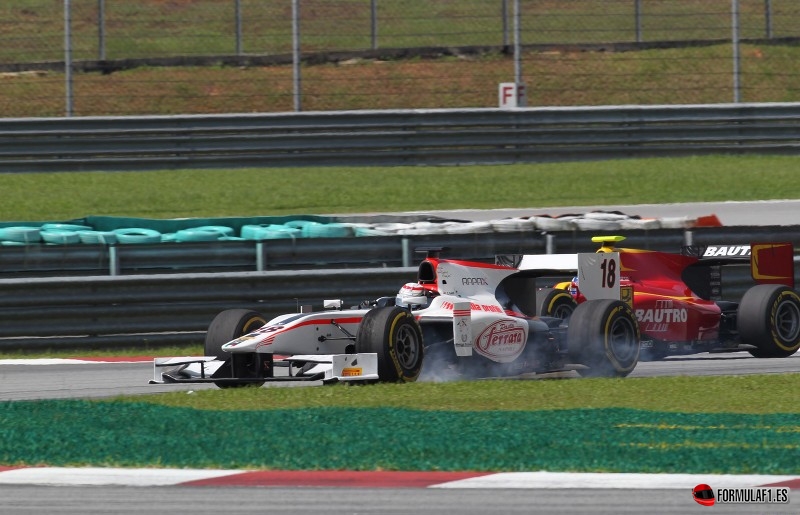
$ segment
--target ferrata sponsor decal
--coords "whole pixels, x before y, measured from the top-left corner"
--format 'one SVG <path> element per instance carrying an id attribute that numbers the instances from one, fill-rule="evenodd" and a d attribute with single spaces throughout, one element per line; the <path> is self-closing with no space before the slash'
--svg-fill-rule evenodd
<path id="1" fill-rule="evenodd" d="M 514 320 L 499 320 L 491 324 L 482 331 L 476 341 L 476 349 L 482 354 L 492 359 L 499 361 L 510 361 L 517 357 L 525 347 L 527 336 L 527 332 L 520 323 Z"/>

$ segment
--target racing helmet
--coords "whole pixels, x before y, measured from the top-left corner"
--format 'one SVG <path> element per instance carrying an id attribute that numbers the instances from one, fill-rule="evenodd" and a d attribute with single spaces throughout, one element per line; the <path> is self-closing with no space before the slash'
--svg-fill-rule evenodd
<path id="1" fill-rule="evenodd" d="M 429 292 L 421 283 L 410 282 L 403 285 L 396 296 L 396 305 L 403 305 L 402 299 L 417 297 L 418 298 L 425 297 L 424 303 L 420 304 L 415 303 L 414 305 L 427 305 L 428 302 Z"/>

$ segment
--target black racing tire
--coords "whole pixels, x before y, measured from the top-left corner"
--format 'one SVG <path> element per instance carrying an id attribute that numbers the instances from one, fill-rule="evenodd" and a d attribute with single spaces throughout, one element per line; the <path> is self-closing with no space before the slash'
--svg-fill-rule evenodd
<path id="1" fill-rule="evenodd" d="M 378 373 L 381 382 L 414 382 L 418 377 L 422 367 L 424 353 L 422 331 L 418 322 L 409 310 L 399 307 L 383 307 L 368 311 L 360 323 L 356 338 L 356 351 L 360 353 L 377 353 Z"/>
<path id="2" fill-rule="evenodd" d="M 577 306 L 577 302 L 568 291 L 560 289 L 552 289 L 546 295 L 542 295 L 541 305 L 539 306 L 538 315 L 559 318 L 563 320 L 567 320 L 571 317 Z M 546 290 L 540 290 L 540 294 Z"/>
<path id="3" fill-rule="evenodd" d="M 756 347 L 749 351 L 754 357 L 762 358 L 791 357 L 800 347 L 800 297 L 796 291 L 784 285 L 766 284 L 759 284 L 747 290 L 740 302 L 737 317 L 737 326 L 741 342 Z"/>
<path id="4" fill-rule="evenodd" d="M 212 321 L 207 331 L 204 346 L 204 352 L 206 356 L 213 356 L 224 360 L 228 354 L 221 349 L 222 345 L 228 342 L 253 331 L 264 325 L 266 321 L 263 315 L 255 311 L 244 309 L 231 309 L 219 313 Z"/>
<path id="5" fill-rule="evenodd" d="M 213 356 L 221 360 L 227 361 L 232 360 L 234 364 L 222 366 L 233 366 L 235 376 L 241 376 L 248 375 L 248 371 L 242 368 L 247 368 L 249 364 L 257 362 L 254 356 L 234 356 L 221 350 L 221 346 L 228 342 L 253 331 L 266 323 L 264 316 L 258 312 L 246 309 L 231 309 L 219 313 L 212 321 L 207 331 L 204 346 L 204 355 Z M 221 382 L 214 382 L 219 388 L 229 388 L 249 386 L 262 386 L 263 382 Z"/>
<path id="6" fill-rule="evenodd" d="M 568 349 L 571 362 L 583 365 L 589 368 L 577 370 L 580 375 L 586 377 L 624 377 L 631 373 L 638 363 L 640 351 L 640 332 L 638 323 L 631 309 L 626 303 L 611 299 L 599 299 L 584 302 L 577 307 L 571 316 L 567 330 Z"/>

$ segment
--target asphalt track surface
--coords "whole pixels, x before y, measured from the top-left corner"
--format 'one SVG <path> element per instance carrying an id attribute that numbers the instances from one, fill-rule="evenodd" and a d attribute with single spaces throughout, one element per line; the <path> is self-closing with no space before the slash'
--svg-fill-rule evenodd
<path id="1" fill-rule="evenodd" d="M 565 515 L 595 514 L 600 515 L 630 514 L 667 515 L 700 514 L 798 514 L 800 495 L 790 496 L 790 503 L 782 505 L 722 505 L 703 507 L 691 500 L 691 489 L 641 490 L 607 489 L 482 489 L 464 490 L 388 488 L 359 489 L 339 488 L 216 488 L 181 487 L 52 487 L 13 485 L 0 487 L 3 515 L 54 513 L 65 515 L 109 514 L 121 515 L 146 513 L 210 515 L 267 514 L 294 515 L 318 514 L 325 515 L 425 515 L 429 514 L 446 515 L 534 514 Z"/>
<path id="2" fill-rule="evenodd" d="M 143 359 L 131 362 L 87 362 L 79 360 L 0 360 L 0 382 L 3 386 L 0 392 L 0 401 L 78 398 L 101 398 L 122 395 L 134 395 L 176 391 L 197 390 L 216 387 L 208 384 L 149 385 L 148 380 L 153 377 L 152 361 Z M 800 353 L 784 359 L 757 359 L 744 352 L 714 354 L 706 353 L 684 356 L 672 356 L 661 361 L 640 362 L 629 377 L 736 375 L 782 373 L 800 373 Z M 545 380 L 552 378 L 579 378 L 575 371 L 537 376 L 525 376 L 524 379 Z M 305 383 L 273 383 L 264 387 L 285 387 L 320 386 L 319 382 Z"/>

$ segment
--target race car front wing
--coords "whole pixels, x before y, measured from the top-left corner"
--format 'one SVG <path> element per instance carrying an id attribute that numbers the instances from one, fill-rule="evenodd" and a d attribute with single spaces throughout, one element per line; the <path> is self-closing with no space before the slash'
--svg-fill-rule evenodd
<path id="1" fill-rule="evenodd" d="M 190 383 L 242 384 L 247 383 L 261 384 L 265 382 L 320 381 L 330 383 L 340 381 L 377 381 L 379 377 L 377 371 L 377 353 L 358 353 L 356 354 L 310 355 L 295 355 L 273 360 L 270 375 L 263 377 L 233 377 L 227 368 L 231 364 L 231 360 L 221 360 L 216 357 L 196 356 L 161 358 L 154 358 L 154 375 L 149 384 Z"/>

